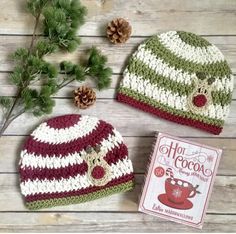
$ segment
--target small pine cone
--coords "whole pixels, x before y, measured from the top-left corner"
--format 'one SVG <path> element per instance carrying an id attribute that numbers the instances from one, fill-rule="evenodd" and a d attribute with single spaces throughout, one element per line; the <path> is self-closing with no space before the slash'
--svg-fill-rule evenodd
<path id="1" fill-rule="evenodd" d="M 84 86 L 82 86 L 75 90 L 74 91 L 74 101 L 75 105 L 81 109 L 85 109 L 94 104 L 96 100 L 96 95 L 95 91 L 91 88 Z"/>
<path id="2" fill-rule="evenodd" d="M 118 19 L 114 19 L 108 24 L 107 31 L 107 36 L 110 41 L 115 44 L 125 43 L 130 37 L 132 30 L 132 28 L 129 23 L 125 19 L 121 18 L 116 18 Z"/>

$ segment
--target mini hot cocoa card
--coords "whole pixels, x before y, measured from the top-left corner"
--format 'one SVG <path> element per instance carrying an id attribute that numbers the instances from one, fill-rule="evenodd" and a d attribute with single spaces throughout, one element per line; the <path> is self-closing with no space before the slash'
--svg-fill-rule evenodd
<path id="1" fill-rule="evenodd" d="M 168 135 L 169 134 L 159 133 L 153 151 L 145 184 L 139 206 L 139 211 L 188 225 L 198 228 L 202 228 L 203 222 L 214 181 L 222 150 L 183 139 Z"/>

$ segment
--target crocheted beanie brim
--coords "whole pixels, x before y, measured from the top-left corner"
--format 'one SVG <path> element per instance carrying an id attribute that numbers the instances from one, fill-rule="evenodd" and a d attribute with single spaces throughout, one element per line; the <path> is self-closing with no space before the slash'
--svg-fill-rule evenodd
<path id="1" fill-rule="evenodd" d="M 208 124 L 201 121 L 182 116 L 179 116 L 175 114 L 171 114 L 171 113 L 153 105 L 148 104 L 150 100 L 147 100 L 147 102 L 143 101 L 140 101 L 128 95 L 124 94 L 121 91 L 117 96 L 118 101 L 128 104 L 134 107 L 139 109 L 157 116 L 176 123 L 190 126 L 207 131 L 208 132 L 218 135 L 222 131 L 222 127 L 220 126 L 216 126 L 212 124 Z"/>
<path id="2" fill-rule="evenodd" d="M 223 55 L 218 48 L 199 36 L 191 33 L 171 31 L 152 37 L 140 45 L 129 61 L 119 88 L 117 97 L 118 101 L 123 102 L 147 112 L 174 122 L 195 127 L 218 135 L 222 130 L 224 121 L 228 114 L 230 105 L 232 99 L 233 83 L 234 78 L 230 69 Z"/>
<path id="3" fill-rule="evenodd" d="M 128 151 L 119 132 L 111 125 L 94 117 L 75 115 L 58 116 L 39 125 L 28 138 L 21 153 L 21 157 L 19 165 L 20 179 L 20 187 L 28 208 L 33 210 L 61 205 L 66 205 L 84 202 L 92 200 L 119 192 L 123 192 L 132 189 L 134 185 L 133 181 L 134 177 L 132 164 L 128 156 Z"/>

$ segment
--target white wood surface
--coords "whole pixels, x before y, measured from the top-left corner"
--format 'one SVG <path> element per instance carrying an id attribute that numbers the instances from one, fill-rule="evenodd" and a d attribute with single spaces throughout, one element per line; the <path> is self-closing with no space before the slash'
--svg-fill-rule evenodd
<path id="1" fill-rule="evenodd" d="M 137 48 L 140 43 L 146 39 L 146 37 L 139 37 L 131 38 L 126 44 L 113 46 L 105 37 L 86 37 L 88 36 L 82 38 L 82 44 L 77 51 L 71 54 L 60 53 L 54 54 L 48 58 L 49 61 L 57 63 L 64 60 L 70 60 L 73 62 L 78 62 L 79 58 L 84 55 L 85 50 L 89 48 L 94 45 L 107 55 L 108 59 L 108 65 L 112 68 L 114 73 L 118 73 L 119 74 L 123 71 L 125 63 L 128 58 L 132 53 Z M 15 51 L 19 47 L 25 46 L 29 45 L 30 40 L 30 36 L 9 36 L 4 35 L 0 37 L 0 71 L 12 71 L 12 62 L 9 55 Z M 236 73 L 236 41 L 234 36 L 205 36 L 204 38 L 217 45 L 221 50 L 225 56 L 231 67 L 234 73 Z M 159 32 L 157 31 L 149 35 L 152 35 Z"/>
<path id="2" fill-rule="evenodd" d="M 134 191 L 114 195 L 97 200 L 85 203 L 74 205 L 56 207 L 48 209 L 43 209 L 39 211 L 52 211 L 50 212 L 66 211 L 95 212 L 137 212 L 139 196 L 141 192 L 143 181 L 143 175 L 136 174 L 135 179 L 136 185 Z M 226 209 L 228 214 L 234 214 L 236 207 L 236 202 L 234 198 L 236 191 L 234 184 L 236 184 L 236 178 L 233 176 L 217 176 L 210 204 L 207 212 L 210 213 L 224 214 Z M 25 208 L 20 194 L 17 175 L 14 174 L 6 175 L 0 175 L 0 183 L 1 187 L 0 200 L 0 212 L 6 212 L 13 211 L 22 212 L 27 212 L 26 208 Z M 222 196 L 222 189 L 224 192 L 224 196 Z"/>
<path id="3" fill-rule="evenodd" d="M 6 132 L 7 135 L 16 135 L 20 134 L 27 135 L 38 125 L 41 120 L 49 118 L 50 116 L 67 114 L 72 113 L 79 113 L 89 115 L 95 115 L 100 118 L 111 123 L 121 132 L 123 136 L 154 136 L 156 130 L 157 131 L 168 132 L 180 136 L 209 137 L 215 138 L 222 137 L 228 137 L 233 138 L 236 134 L 236 101 L 232 102 L 230 114 L 224 126 L 224 128 L 220 136 L 216 136 L 191 127 L 180 125 L 164 120 L 143 112 L 124 104 L 120 103 L 113 99 L 98 99 L 94 106 L 85 110 L 79 110 L 75 108 L 72 99 L 57 98 L 53 114 L 40 118 L 31 116 L 29 113 L 25 114 L 16 119 L 9 127 Z"/>
<path id="4" fill-rule="evenodd" d="M 128 0 L 82 0 L 81 2 L 88 7 L 89 11 L 86 24 L 81 29 L 79 32 L 80 35 L 99 36 L 104 35 L 104 27 L 112 18 L 121 16 L 128 19 L 132 23 L 134 36 L 148 36 L 159 31 L 163 31 L 176 29 L 195 32 L 199 34 L 210 35 L 231 35 L 236 33 L 236 28 L 232 26 L 236 25 L 235 11 L 235 0 L 200 0 L 196 1 L 192 0 L 180 0 L 176 1 L 168 0 Z M 5 34 L 31 34 L 33 25 L 32 17 L 28 15 L 24 8 L 25 0 L 1 0 L 2 6 L 0 18 L 1 26 L 0 33 Z"/>
<path id="5" fill-rule="evenodd" d="M 197 130 L 165 121 L 115 101 L 116 88 L 120 80 L 123 69 L 128 58 L 138 45 L 149 36 L 167 30 L 181 30 L 190 31 L 199 34 L 219 47 L 229 62 L 233 72 L 236 74 L 236 0 L 179 0 L 175 1 L 165 0 L 82 0 L 83 4 L 88 7 L 88 14 L 86 23 L 78 33 L 82 38 L 82 45 L 73 55 L 57 54 L 47 59 L 53 62 L 57 62 L 68 59 L 76 63 L 83 55 L 85 50 L 93 45 L 101 49 L 108 57 L 108 64 L 113 68 L 112 87 L 102 92 L 97 92 L 98 99 L 95 105 L 87 110 L 81 112 L 72 105 L 72 90 L 80 84 L 74 83 L 59 92 L 55 97 L 57 104 L 52 115 L 40 118 L 24 115 L 15 121 L 0 140 L 0 231 L 5 232 L 30 232 L 37 231 L 42 232 L 46 230 L 52 232 L 74 231 L 95 232 L 121 231 L 132 232 L 170 232 L 176 231 L 188 232 L 197 230 L 161 219 L 145 215 L 137 212 L 138 198 L 140 194 L 146 166 L 154 138 L 154 131 L 162 131 L 221 148 L 223 149 L 223 156 L 221 161 L 203 229 L 204 232 L 231 232 L 236 230 L 236 89 L 234 90 L 232 108 L 221 135 L 216 136 Z M 78 113 L 94 115 L 111 123 L 122 133 L 129 149 L 129 153 L 135 169 L 136 186 L 134 191 L 115 195 L 87 203 L 42 210 L 38 212 L 30 212 L 25 209 L 18 185 L 18 163 L 20 149 L 26 136 L 44 119 L 67 113 Z M 1 0 L 0 29 L 0 96 L 15 96 L 15 88 L 8 81 L 8 76 L 12 69 L 12 62 L 9 55 L 17 48 L 23 46 L 28 46 L 33 27 L 32 18 L 25 10 L 24 5 L 27 0 Z M 132 25 L 133 29 L 132 37 L 126 44 L 118 46 L 111 45 L 105 37 L 105 25 L 115 16 L 127 18 Z M 93 85 L 90 80 L 84 83 Z"/>
<path id="6" fill-rule="evenodd" d="M 204 230 L 193 229 L 188 227 L 151 216 L 139 213 L 127 212 L 103 212 L 105 213 L 97 212 L 83 212 L 75 211 L 73 212 L 51 212 L 29 213 L 22 212 L 18 213 L 10 213 L 10 215 L 6 215 L 5 213 L 0 213 L 0 223 L 2 232 L 17 232 L 20 230 L 24 232 L 86 232 L 92 233 L 99 232 L 101 233 L 106 232 L 112 233 L 117 232 L 125 232 L 123 233 L 136 232 L 176 232 L 180 233 L 185 232 L 227 232 L 231 232 L 236 229 L 236 223 L 234 215 L 208 214 L 205 220 Z"/>

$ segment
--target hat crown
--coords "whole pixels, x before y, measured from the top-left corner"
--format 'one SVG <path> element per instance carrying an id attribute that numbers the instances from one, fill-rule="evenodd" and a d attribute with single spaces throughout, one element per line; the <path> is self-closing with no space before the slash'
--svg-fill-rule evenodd
<path id="1" fill-rule="evenodd" d="M 187 44 L 188 44 L 195 47 L 206 47 L 211 45 L 212 44 L 205 39 L 193 33 L 189 32 L 182 31 L 178 31 L 176 32 L 181 40 Z"/>
<path id="2" fill-rule="evenodd" d="M 80 121 L 81 116 L 76 114 L 70 114 L 72 115 L 59 116 L 52 118 L 46 121 L 47 125 L 51 128 L 58 129 L 63 129 L 68 128 L 75 125 L 79 121 Z"/>
<path id="3" fill-rule="evenodd" d="M 129 104 L 145 111 L 175 122 L 192 126 L 217 134 L 221 132 L 224 121 L 228 114 L 230 105 L 232 99 L 233 83 L 233 77 L 232 72 L 228 64 L 220 50 L 214 45 L 207 41 L 206 39 L 192 33 L 180 31 L 169 31 L 151 37 L 139 46 L 132 56 L 124 72 L 124 76 L 121 82 L 117 96 L 118 100 Z M 209 97 L 202 95 L 196 98 L 192 95 L 194 91 L 200 83 L 207 83 L 203 86 L 208 89 Z M 197 86 L 195 79 L 199 79 Z M 200 82 L 206 78 L 208 81 Z"/>
<path id="4" fill-rule="evenodd" d="M 76 115 L 66 115 L 53 118 L 40 124 L 27 139 L 21 152 L 21 157 L 19 165 L 21 191 L 25 198 L 27 207 L 31 209 L 37 209 L 59 205 L 63 205 L 83 202 L 112 194 L 112 193 L 126 191 L 132 189 L 133 185 L 133 167 L 128 155 L 127 147 L 124 143 L 121 134 L 110 124 L 95 117 Z M 87 150 L 92 147 L 92 152 Z"/>

